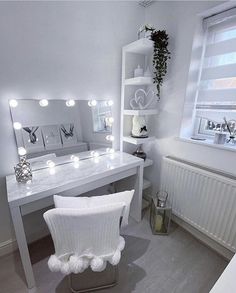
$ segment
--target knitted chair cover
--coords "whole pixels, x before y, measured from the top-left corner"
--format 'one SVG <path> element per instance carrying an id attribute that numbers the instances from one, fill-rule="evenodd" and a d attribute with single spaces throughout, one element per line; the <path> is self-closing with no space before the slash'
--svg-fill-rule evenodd
<path id="1" fill-rule="evenodd" d="M 108 205 L 92 208 L 75 209 L 63 208 L 58 208 L 52 209 L 44 213 L 44 218 L 47 224 L 53 239 L 55 251 L 55 254 L 49 258 L 48 265 L 51 271 L 56 272 L 60 271 L 62 273 L 67 275 L 71 273 L 81 273 L 90 266 L 93 271 L 102 271 L 106 268 L 107 260 L 111 265 L 116 265 L 120 262 L 121 253 L 125 244 L 124 238 L 120 236 L 119 229 L 119 222 L 125 206 L 125 203 L 116 203 Z"/>

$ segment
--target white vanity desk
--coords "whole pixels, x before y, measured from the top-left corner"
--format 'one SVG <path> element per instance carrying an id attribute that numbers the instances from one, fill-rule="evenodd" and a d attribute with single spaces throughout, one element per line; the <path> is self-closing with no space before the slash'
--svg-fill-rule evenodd
<path id="1" fill-rule="evenodd" d="M 20 184 L 16 182 L 15 175 L 10 175 L 6 177 L 8 200 L 13 221 L 17 241 L 27 282 L 28 288 L 33 290 L 36 286 L 32 266 L 30 259 L 22 218 L 23 215 L 42 208 L 42 199 L 49 200 L 49 205 L 52 199 L 52 195 L 62 193 L 66 191 L 68 195 L 74 195 L 69 192 L 76 188 L 77 195 L 136 174 L 134 184 L 135 193 L 131 207 L 131 215 L 135 220 L 140 221 L 141 217 L 143 174 L 143 160 L 128 154 L 120 152 L 114 153 L 101 156 L 96 158 L 92 158 L 80 161 L 78 164 L 74 163 L 56 166 L 52 169 L 42 169 L 33 172 L 33 181 L 29 184 Z"/>

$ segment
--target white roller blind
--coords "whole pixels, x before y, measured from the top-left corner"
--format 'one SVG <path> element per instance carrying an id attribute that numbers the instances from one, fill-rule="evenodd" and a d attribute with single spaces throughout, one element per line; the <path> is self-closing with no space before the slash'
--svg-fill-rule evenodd
<path id="1" fill-rule="evenodd" d="M 200 112 L 204 109 L 207 110 L 207 108 L 211 109 L 227 111 L 236 111 L 236 10 L 235 8 L 208 18 L 204 20 L 205 34 L 204 49 L 202 57 L 202 65 L 198 89 L 197 97 L 196 110 Z"/>

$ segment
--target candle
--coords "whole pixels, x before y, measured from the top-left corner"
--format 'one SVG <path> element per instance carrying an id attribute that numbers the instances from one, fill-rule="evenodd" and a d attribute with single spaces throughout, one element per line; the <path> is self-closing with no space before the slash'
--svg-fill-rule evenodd
<path id="1" fill-rule="evenodd" d="M 163 222 L 163 217 L 160 215 L 156 215 L 155 218 L 155 231 L 160 232 L 162 228 Z"/>

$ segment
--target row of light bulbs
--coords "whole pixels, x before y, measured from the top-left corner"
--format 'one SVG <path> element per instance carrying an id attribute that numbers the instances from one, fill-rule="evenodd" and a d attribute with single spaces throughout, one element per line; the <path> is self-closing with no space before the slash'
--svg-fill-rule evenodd
<path id="1" fill-rule="evenodd" d="M 19 122 L 15 122 L 14 121 L 13 126 L 15 130 L 19 130 L 22 129 L 22 124 Z M 114 118 L 112 117 L 107 117 L 106 119 L 107 123 L 111 124 L 110 125 L 114 122 Z M 110 141 L 114 141 L 114 136 L 112 135 L 107 135 L 106 138 L 106 140 Z"/>
<path id="2" fill-rule="evenodd" d="M 40 101 L 39 99 L 39 104 L 41 107 L 45 107 L 49 105 L 49 101 L 46 99 L 41 99 Z M 18 101 L 14 99 L 11 99 L 9 102 L 10 107 L 12 108 L 16 108 L 18 105 Z M 68 100 L 67 99 L 65 103 L 67 107 L 73 107 L 75 104 L 75 100 L 71 99 Z M 93 107 L 97 105 L 97 101 L 95 100 L 89 100 L 88 102 L 88 106 Z M 107 106 L 111 106 L 113 105 L 113 101 L 111 100 L 107 100 L 106 102 Z"/>
<path id="3" fill-rule="evenodd" d="M 25 156 L 27 153 L 26 149 L 23 147 L 19 147 L 18 150 L 18 154 L 21 156 Z M 70 158 L 78 167 L 78 164 L 80 160 L 79 156 L 73 155 L 72 154 Z M 54 168 L 56 164 L 52 160 L 48 160 L 46 163 L 47 167 L 52 169 L 53 168 Z M 91 151 L 90 154 L 93 158 L 98 159 L 99 155 L 99 152 L 95 151 Z M 106 151 L 107 153 L 112 154 L 115 152 L 113 148 L 107 148 Z"/>

